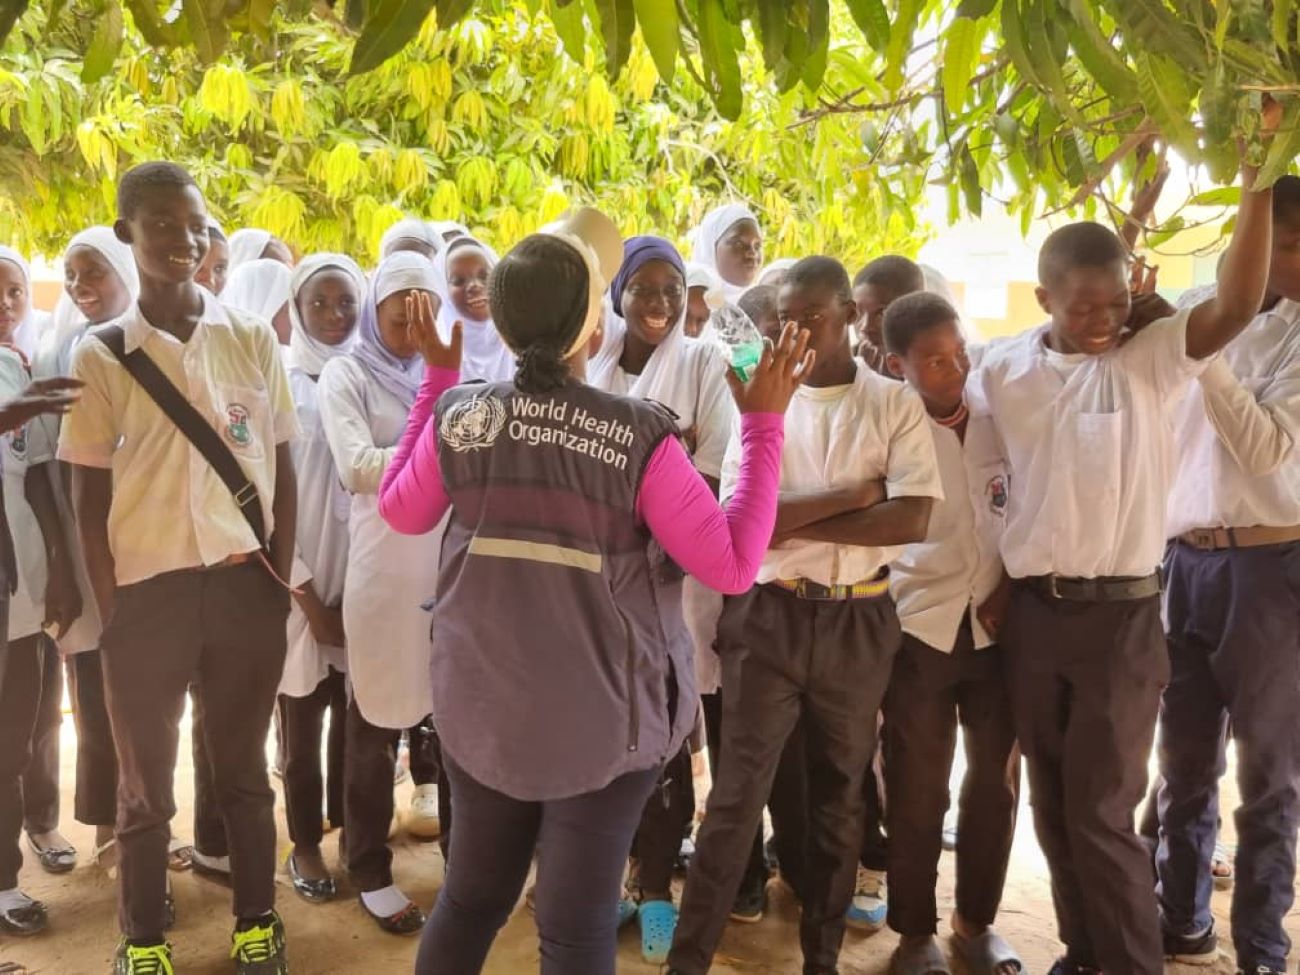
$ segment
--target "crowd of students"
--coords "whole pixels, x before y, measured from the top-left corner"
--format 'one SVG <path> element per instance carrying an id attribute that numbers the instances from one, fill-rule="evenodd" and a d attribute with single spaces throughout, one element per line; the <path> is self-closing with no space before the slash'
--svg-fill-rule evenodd
<path id="1" fill-rule="evenodd" d="M 27 262 L 0 247 L 0 369 L 7 644 L 0 666 L 0 934 L 31 935 L 48 926 L 47 908 L 19 889 L 20 838 L 46 871 L 72 870 L 77 854 L 58 830 L 58 728 L 65 670 L 78 731 L 75 818 L 96 828 L 94 858 L 120 885 L 116 975 L 171 974 L 169 866 L 225 875 L 233 888 L 232 964 L 243 975 L 288 972 L 285 928 L 274 908 L 276 827 L 265 753 L 275 723 L 293 890 L 311 904 L 334 900 L 341 889 L 320 848 L 326 827 L 341 827 L 340 862 L 366 916 L 393 935 L 422 933 L 417 973 L 477 973 L 538 857 L 534 904 L 546 974 L 613 973 L 618 927 L 639 923 L 644 957 L 682 975 L 707 972 L 727 922 L 761 919 L 773 873 L 797 898 L 805 973 L 834 974 L 846 928 L 897 930 L 896 975 L 947 974 L 935 890 L 959 728 L 968 764 L 958 798 L 952 952 L 980 975 L 1016 975 L 1026 964 L 996 929 L 1025 766 L 1064 948 L 1053 975 L 1152 975 L 1171 959 L 1209 964 L 1218 952 L 1210 901 L 1226 742 L 1237 741 L 1241 796 L 1231 938 L 1241 972 L 1285 972 L 1300 799 L 1300 178 L 1257 192 L 1250 169 L 1217 285 L 1172 307 L 1132 277 L 1126 244 L 1097 223 L 1070 224 L 1049 235 L 1038 261 L 1044 325 L 982 347 L 968 342 L 955 307 L 910 259 L 880 255 L 854 277 L 826 255 L 765 263 L 761 221 L 740 203 L 714 209 L 694 232 L 690 263 L 664 236 L 620 237 L 606 216 L 582 209 L 499 255 L 459 224 L 405 219 L 388 231 L 373 271 L 342 254 L 296 255 L 264 230 L 221 231 L 185 170 L 150 162 L 120 179 L 117 224 L 79 232 L 62 255 L 66 289 L 51 317 L 34 310 Z M 448 873 L 430 916 L 393 882 L 394 769 L 405 740 L 416 787 L 407 826 L 441 842 Z M 193 848 L 171 834 L 179 725 L 192 700 L 196 816 Z M 754 374 L 739 376 L 709 321 L 723 307 L 739 307 L 767 339 Z M 1160 712 L 1155 854 L 1133 830 Z M 693 761 L 706 744 L 714 782 L 694 845 Z M 671 884 L 685 851 L 691 855 L 679 908 Z"/>

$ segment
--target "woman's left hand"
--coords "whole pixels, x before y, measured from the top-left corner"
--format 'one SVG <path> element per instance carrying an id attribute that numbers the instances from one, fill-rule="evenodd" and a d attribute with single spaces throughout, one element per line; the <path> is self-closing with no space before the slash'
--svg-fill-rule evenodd
<path id="1" fill-rule="evenodd" d="M 406 306 L 410 337 L 428 367 L 448 369 L 458 371 L 461 365 L 463 328 L 462 323 L 458 321 L 453 326 L 450 342 L 444 342 L 438 332 L 436 320 L 439 303 L 435 304 L 436 298 L 427 292 L 417 291 L 406 295 Z"/>

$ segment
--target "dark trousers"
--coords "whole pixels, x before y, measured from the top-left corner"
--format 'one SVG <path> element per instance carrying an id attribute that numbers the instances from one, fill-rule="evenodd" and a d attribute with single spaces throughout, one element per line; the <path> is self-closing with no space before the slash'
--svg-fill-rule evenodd
<path id="1" fill-rule="evenodd" d="M 117 590 L 115 610 L 102 638 L 105 687 L 119 763 L 117 835 L 121 869 L 119 919 L 123 932 L 131 938 L 159 938 L 163 933 L 169 823 L 175 812 L 173 782 L 185 694 L 190 687 L 202 711 L 213 794 L 229 838 L 236 916 L 257 917 L 273 909 L 276 833 L 273 815 L 274 795 L 268 781 L 264 749 L 286 653 L 288 595 L 257 561 L 238 566 L 167 573 Z"/>
<path id="2" fill-rule="evenodd" d="M 100 827 L 113 826 L 116 819 L 117 759 L 105 698 L 101 650 L 92 649 L 68 657 L 68 674 L 77 740 L 76 780 L 74 806 L 75 819 L 86 825 Z"/>
<path id="3" fill-rule="evenodd" d="M 382 889 L 392 884 L 392 852 L 387 843 L 394 810 L 394 769 L 401 731 L 371 725 L 362 715 L 354 699 L 350 699 L 347 713 L 345 739 L 344 780 L 345 826 L 341 842 L 350 880 L 362 892 Z"/>
<path id="4" fill-rule="evenodd" d="M 280 695 L 278 703 L 285 756 L 283 776 L 286 817 L 289 835 L 294 844 L 305 849 L 319 847 L 323 837 L 323 820 L 327 793 L 339 793 L 338 806 L 342 805 L 344 762 L 341 745 L 343 739 L 347 703 L 346 680 L 342 673 L 332 668 L 312 693 L 302 697 Z M 322 769 L 321 742 L 326 712 L 332 716 L 326 749 L 328 769 Z M 340 826 L 343 813 L 330 816 L 331 822 Z"/>
<path id="5" fill-rule="evenodd" d="M 1177 543 L 1169 553 L 1168 620 L 1172 678 L 1162 701 L 1159 757 L 1165 785 L 1160 796 L 1161 844 L 1157 859 L 1160 902 L 1165 925 L 1175 933 L 1189 933 L 1211 924 L 1212 861 L 1218 815 L 1218 781 L 1225 769 L 1224 746 L 1229 719 L 1236 743 L 1241 804 L 1236 812 L 1238 844 L 1232 907 L 1232 932 L 1239 970 L 1254 971 L 1258 965 L 1284 971 L 1290 944 L 1282 923 L 1294 900 L 1297 828 L 1300 824 L 1300 543 L 1203 553 Z"/>
<path id="6" fill-rule="evenodd" d="M 695 804 L 690 746 L 686 743 L 664 767 L 646 803 L 632 845 L 632 854 L 637 860 L 636 880 L 643 898 L 671 900 L 671 884 L 673 871 L 683 838 L 693 820 Z"/>
<path id="7" fill-rule="evenodd" d="M 22 862 L 20 839 L 24 820 L 23 775 L 32 758 L 32 741 L 37 726 L 45 655 L 54 651 L 41 633 L 8 643 L 0 654 L 4 659 L 3 675 L 0 679 L 0 768 L 0 891 L 16 887 Z"/>
<path id="8" fill-rule="evenodd" d="M 1052 599 L 1018 582 L 1001 633 L 1017 735 L 1026 761 L 1037 836 L 1049 865 L 1060 937 L 1072 961 L 1116 975 L 1160 975 L 1163 971 L 1163 946 L 1152 888 L 1151 858 L 1134 831 L 1134 813 L 1145 791 L 1158 702 L 1169 673 L 1158 597 L 1118 602 L 1083 602 Z"/>
<path id="9" fill-rule="evenodd" d="M 473 975 L 481 971 L 495 936 L 517 904 L 536 849 L 538 862 L 535 903 L 543 975 L 614 975 L 617 945 L 617 903 L 629 845 L 659 769 L 624 774 L 599 791 L 559 800 L 532 803 L 513 799 L 478 782 L 444 755 L 457 817 L 448 872 L 431 917 L 425 926 L 415 968 L 417 975 Z"/>
<path id="10" fill-rule="evenodd" d="M 56 647 L 48 637 L 39 635 L 42 646 L 42 668 L 37 718 L 31 744 L 32 756 L 22 776 L 24 828 L 29 834 L 42 834 L 58 828 L 60 812 L 59 776 L 60 768 L 60 735 L 62 720 L 63 675 L 61 658 Z"/>
<path id="11" fill-rule="evenodd" d="M 191 687 L 191 752 L 194 771 L 194 846 L 197 851 L 209 857 L 225 857 L 231 855 L 225 822 L 217 795 L 205 728 L 206 723 L 202 698 Z"/>
<path id="12" fill-rule="evenodd" d="M 879 729 L 879 739 L 876 752 L 863 778 L 864 819 L 863 838 L 859 858 L 860 865 L 869 870 L 886 871 L 889 863 L 889 846 L 884 827 L 887 816 L 884 798 L 886 794 L 884 774 L 884 750 L 887 744 L 888 728 L 882 725 Z"/>
<path id="13" fill-rule="evenodd" d="M 968 621 L 960 632 L 953 652 L 942 652 L 913 637 L 905 636 L 885 700 L 886 772 L 888 789 L 889 877 L 889 924 L 898 933 L 914 937 L 937 933 L 936 888 L 945 814 L 950 804 L 949 782 L 959 724 L 963 734 L 968 764 L 960 794 L 956 879 L 956 908 L 961 917 L 979 926 L 992 925 L 999 909 L 1015 830 L 1021 767 L 1000 651 L 997 646 L 976 650 Z"/>
<path id="14" fill-rule="evenodd" d="M 874 750 L 877 715 L 902 636 L 893 604 L 888 598 L 832 602 L 806 601 L 772 587 L 757 587 L 745 595 L 727 601 L 718 630 L 723 670 L 723 753 L 688 877 L 669 966 L 687 975 L 698 975 L 709 969 L 743 873 L 746 856 L 790 733 L 802 717 L 806 737 L 804 755 L 807 764 L 808 854 L 802 894 L 801 940 L 805 973 L 834 973 L 845 928 L 845 913 L 852 899 L 863 821 L 862 780 Z"/>

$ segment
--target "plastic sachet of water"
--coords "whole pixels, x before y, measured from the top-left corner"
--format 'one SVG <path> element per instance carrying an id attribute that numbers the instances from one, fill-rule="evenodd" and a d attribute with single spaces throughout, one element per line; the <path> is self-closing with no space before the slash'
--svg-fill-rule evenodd
<path id="1" fill-rule="evenodd" d="M 709 322 L 712 340 L 721 348 L 735 372 L 743 381 L 748 382 L 762 357 L 764 346 L 764 340 L 756 325 L 743 311 L 734 305 L 723 302 L 713 309 Z"/>

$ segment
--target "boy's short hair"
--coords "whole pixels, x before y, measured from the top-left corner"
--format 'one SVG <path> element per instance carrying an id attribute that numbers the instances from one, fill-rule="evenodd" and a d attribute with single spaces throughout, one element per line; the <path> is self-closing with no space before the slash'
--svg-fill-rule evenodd
<path id="1" fill-rule="evenodd" d="M 757 324 L 767 317 L 775 317 L 778 313 L 778 304 L 779 288 L 773 285 L 757 285 L 747 290 L 738 300 L 738 307 L 749 317 L 751 321 Z"/>
<path id="2" fill-rule="evenodd" d="M 858 272 L 853 281 L 853 288 L 868 285 L 879 288 L 897 297 L 925 290 L 924 272 L 918 264 L 901 255 L 885 255 L 870 262 Z"/>
<path id="3" fill-rule="evenodd" d="M 922 333 L 940 325 L 957 323 L 959 316 L 951 304 L 939 295 L 923 291 L 906 295 L 892 302 L 885 311 L 883 321 L 883 335 L 887 352 L 901 356 L 906 355 L 914 342 Z"/>
<path id="4" fill-rule="evenodd" d="M 1300 226 L 1300 177 L 1285 174 L 1273 185 L 1273 195 L 1272 208 L 1274 220 L 1279 223 L 1285 223 L 1293 227 Z"/>
<path id="5" fill-rule="evenodd" d="M 1038 265 L 1039 283 L 1045 287 L 1053 287 L 1069 271 L 1079 268 L 1103 268 L 1115 263 L 1127 264 L 1130 256 L 1122 240 L 1112 230 L 1096 222 L 1085 221 L 1070 224 L 1053 231 L 1046 239 L 1039 254 Z"/>
<path id="6" fill-rule="evenodd" d="M 817 288 L 832 291 L 838 299 L 849 303 L 853 302 L 852 289 L 847 271 L 838 260 L 825 256 L 815 256 L 802 259 L 790 268 L 782 287 Z"/>
<path id="7" fill-rule="evenodd" d="M 131 219 L 145 198 L 158 189 L 183 189 L 189 187 L 197 187 L 197 183 L 187 170 L 173 162 L 155 161 L 136 165 L 122 176 L 117 189 L 117 204 L 118 214 L 121 219 Z"/>

